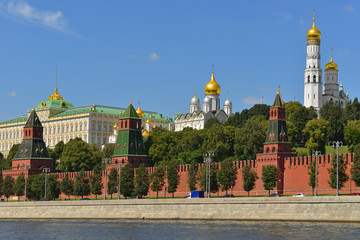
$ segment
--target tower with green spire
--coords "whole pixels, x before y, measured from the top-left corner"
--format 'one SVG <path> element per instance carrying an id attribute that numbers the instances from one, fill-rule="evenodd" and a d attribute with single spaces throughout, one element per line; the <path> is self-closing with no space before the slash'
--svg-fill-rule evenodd
<path id="1" fill-rule="evenodd" d="M 117 139 L 115 144 L 114 153 L 112 157 L 112 164 L 117 164 L 119 163 L 124 164 L 130 162 L 134 168 L 138 167 L 143 162 L 146 166 L 147 156 L 145 153 L 144 145 L 141 130 L 141 119 L 138 115 L 131 102 L 128 107 L 120 117 L 118 127 L 118 134 Z"/>
<path id="2" fill-rule="evenodd" d="M 25 165 L 31 166 L 31 172 L 35 173 L 37 171 L 41 172 L 43 167 L 51 168 L 52 163 L 52 159 L 50 157 L 45 144 L 43 140 L 43 127 L 38 116 L 35 111 L 35 109 L 33 109 L 23 129 L 23 140 L 19 147 L 17 152 L 15 156 L 12 161 L 12 169 L 15 170 L 22 168 Z"/>

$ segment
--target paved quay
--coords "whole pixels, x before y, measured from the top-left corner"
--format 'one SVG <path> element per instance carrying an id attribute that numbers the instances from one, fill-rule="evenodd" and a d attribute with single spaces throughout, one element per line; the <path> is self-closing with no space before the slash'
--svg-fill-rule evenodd
<path id="1" fill-rule="evenodd" d="M 360 222 L 360 197 L 354 196 L 325 196 L 323 197 L 306 197 L 302 198 L 284 197 L 278 198 L 260 197 L 248 198 L 244 197 L 236 198 L 189 199 L 136 199 L 75 201 L 23 202 L 0 202 L 0 219 L 135 219 L 184 220 L 240 220 L 261 221 L 265 220 L 270 221 L 309 221 Z"/>

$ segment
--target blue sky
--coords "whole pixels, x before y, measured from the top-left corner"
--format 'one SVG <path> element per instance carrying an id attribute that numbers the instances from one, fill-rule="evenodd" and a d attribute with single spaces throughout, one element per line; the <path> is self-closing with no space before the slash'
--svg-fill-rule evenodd
<path id="1" fill-rule="evenodd" d="M 195 87 L 201 102 L 204 97 L 204 88 L 211 76 L 211 65 L 215 64 L 215 77 L 221 88 L 221 106 L 229 90 L 234 112 L 250 107 L 264 96 L 266 104 L 272 104 L 279 84 L 284 101 L 296 100 L 303 103 L 303 78 L 306 56 L 306 33 L 312 24 L 312 9 L 316 8 L 316 24 L 322 33 L 321 46 L 322 69 L 330 59 L 330 49 L 334 47 L 334 60 L 339 66 L 339 78 L 343 79 L 345 91 L 349 91 L 351 100 L 355 97 L 360 86 L 358 67 L 360 50 L 360 2 L 355 0 L 323 1 L 186 1 L 56 1 L 44 0 L 30 1 L 0 1 L 0 29 L 1 33 L 0 52 L 0 101 L 1 107 L 0 122 L 17 117 L 51 95 L 54 90 L 56 64 L 58 68 L 58 88 L 61 95 L 75 106 L 91 105 L 96 98 L 96 104 L 120 107 L 126 107 L 132 99 L 135 104 L 140 100 L 142 109 L 159 112 L 172 117 L 175 112 L 188 112 L 190 100 L 193 96 Z"/>

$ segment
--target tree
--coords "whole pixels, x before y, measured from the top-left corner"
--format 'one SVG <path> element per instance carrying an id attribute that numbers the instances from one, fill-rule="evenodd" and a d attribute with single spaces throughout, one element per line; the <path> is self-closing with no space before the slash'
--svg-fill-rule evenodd
<path id="1" fill-rule="evenodd" d="M 0 153 L 0 170 L 1 172 L 4 168 L 5 170 L 6 160 L 1 152 Z"/>
<path id="2" fill-rule="evenodd" d="M 190 166 L 188 173 L 188 177 L 187 181 L 188 185 L 190 191 L 194 191 L 198 188 L 196 186 L 197 182 L 198 168 L 198 164 L 194 161 L 193 161 Z"/>
<path id="3" fill-rule="evenodd" d="M 354 152 L 355 147 L 359 144 L 360 144 L 360 120 L 352 120 L 348 121 L 344 128 L 344 138 L 349 148 L 350 153 L 351 152 Z"/>
<path id="4" fill-rule="evenodd" d="M 4 196 L 6 197 L 7 201 L 10 196 L 14 194 L 13 188 L 14 182 L 15 182 L 13 177 L 9 175 L 6 175 L 5 180 L 4 178 L 2 190 Z"/>
<path id="5" fill-rule="evenodd" d="M 248 192 L 248 197 L 250 192 L 250 191 L 254 189 L 256 180 L 258 179 L 256 172 L 252 169 L 250 164 L 246 164 L 248 165 L 245 165 L 242 171 L 243 185 L 243 189 Z"/>
<path id="6" fill-rule="evenodd" d="M 17 152 L 19 147 L 20 147 L 20 144 L 16 144 L 12 145 L 12 146 L 6 159 L 6 161 L 3 167 L 7 170 L 11 170 L 12 160 L 15 156 Z"/>
<path id="7" fill-rule="evenodd" d="M 65 145 L 63 141 L 59 141 L 55 146 L 54 149 L 48 148 L 48 151 L 50 156 L 53 160 L 52 164 L 52 168 L 55 169 L 57 168 L 57 159 L 58 161 L 61 157 L 62 151 L 63 153 L 64 145 Z"/>
<path id="8" fill-rule="evenodd" d="M 325 153 L 325 149 L 327 137 L 327 135 L 329 128 L 329 122 L 323 119 L 312 119 L 307 123 L 305 128 L 303 131 L 304 134 L 308 136 L 308 141 L 306 142 L 306 146 L 308 150 L 309 155 L 310 154 L 314 151 L 319 151 L 323 153 Z"/>
<path id="9" fill-rule="evenodd" d="M 309 180 L 308 185 L 312 187 L 312 193 L 314 196 L 314 189 L 316 185 L 316 177 L 318 173 L 319 175 L 319 171 L 316 172 L 316 162 L 317 160 L 313 161 L 312 161 L 308 167 Z"/>
<path id="10" fill-rule="evenodd" d="M 178 174 L 178 167 L 177 162 L 176 160 L 172 160 L 168 163 L 167 168 L 167 177 L 168 189 L 168 193 L 172 193 L 172 197 L 174 198 L 174 192 L 176 192 L 179 182 L 180 177 Z"/>
<path id="11" fill-rule="evenodd" d="M 327 120 L 329 122 L 329 126 L 327 138 L 327 142 L 333 141 L 335 140 L 339 141 L 343 141 L 344 139 L 344 119 L 341 108 L 339 104 L 332 101 L 329 101 L 324 104 L 320 110 L 320 118 L 323 119 Z"/>
<path id="12" fill-rule="evenodd" d="M 71 139 L 66 145 L 65 143 L 64 149 L 61 155 L 60 167 L 62 171 L 67 172 L 84 170 L 85 171 L 89 171 L 93 169 L 95 165 L 101 163 L 101 153 L 97 150 L 95 146 L 90 146 L 80 138 Z"/>
<path id="13" fill-rule="evenodd" d="M 46 174 L 42 173 L 40 174 L 29 176 L 28 181 L 29 191 L 27 191 L 29 199 L 33 199 L 38 200 L 41 198 L 44 198 L 45 177 L 45 175 Z"/>
<path id="14" fill-rule="evenodd" d="M 355 184 L 358 188 L 360 185 L 360 144 L 358 144 L 354 149 L 354 163 L 351 167 L 351 174 L 352 178 L 355 183 Z"/>
<path id="15" fill-rule="evenodd" d="M 339 155 L 338 160 L 338 183 L 339 189 L 343 188 L 344 187 L 344 183 L 348 181 L 349 178 L 347 174 L 346 173 L 347 164 L 347 160 L 344 159 L 343 155 Z M 332 167 L 328 169 L 328 173 L 330 174 L 330 179 L 328 182 L 330 187 L 334 189 L 338 188 L 337 187 L 337 160 L 336 155 L 333 155 L 332 158 Z"/>
<path id="16" fill-rule="evenodd" d="M 222 192 L 223 191 L 226 191 L 226 195 L 228 190 L 229 189 L 235 186 L 237 177 L 237 169 L 235 165 L 233 164 L 233 160 L 232 158 L 228 158 L 221 163 L 221 167 L 217 175 L 218 182 L 220 183 Z"/>
<path id="17" fill-rule="evenodd" d="M 218 182 L 217 177 L 218 168 L 216 163 L 211 163 L 210 168 L 210 191 L 211 193 L 215 193 L 219 191 L 219 186 Z M 206 164 L 204 164 L 201 169 L 200 171 L 199 182 L 200 187 L 204 192 L 206 189 L 206 178 L 207 180 L 206 173 Z"/>
<path id="18" fill-rule="evenodd" d="M 149 186 L 150 182 L 149 181 L 149 177 L 148 172 L 143 163 L 141 163 L 139 167 L 136 171 L 135 182 L 136 188 L 135 186 L 135 191 L 136 195 L 141 197 L 147 195 L 149 190 Z"/>
<path id="19" fill-rule="evenodd" d="M 271 190 L 276 187 L 276 183 L 280 173 L 279 169 L 274 165 L 267 165 L 262 167 L 262 176 L 261 178 L 263 182 L 264 189 L 268 191 L 270 197 L 270 190 Z"/>
<path id="20" fill-rule="evenodd" d="M 60 187 L 58 182 L 56 178 L 56 175 L 51 174 L 47 176 L 47 186 L 46 199 L 49 200 L 53 200 L 59 197 L 60 191 Z"/>
<path id="21" fill-rule="evenodd" d="M 163 187 L 165 183 L 164 179 L 165 177 L 165 171 L 164 167 L 158 166 L 155 171 L 150 175 L 151 186 L 151 190 L 157 193 L 157 199 L 158 197 L 158 193 Z"/>
<path id="22" fill-rule="evenodd" d="M 81 196 L 82 199 L 84 195 L 85 196 L 90 194 L 90 190 L 89 179 L 86 175 L 84 171 L 82 171 L 84 170 L 80 171 L 78 175 L 76 176 L 73 189 L 74 189 L 74 192 L 73 192 L 75 196 Z"/>
<path id="23" fill-rule="evenodd" d="M 24 173 L 20 173 L 15 182 L 14 187 L 14 193 L 17 197 L 18 195 L 18 201 L 20 201 L 20 196 L 23 196 L 24 194 L 25 186 L 25 182 Z"/>
<path id="24" fill-rule="evenodd" d="M 121 181 L 120 185 L 121 187 L 120 191 L 121 193 L 125 198 L 130 197 L 131 197 L 134 191 L 134 170 L 129 162 L 125 164 L 125 165 L 121 170 Z"/>
<path id="25" fill-rule="evenodd" d="M 90 190 L 92 194 L 96 196 L 96 200 L 98 195 L 102 194 L 102 190 L 103 186 L 102 181 L 102 170 L 100 164 L 96 165 L 93 171 L 93 176 L 91 176 L 91 185 Z"/>
<path id="26" fill-rule="evenodd" d="M 107 193 L 111 195 L 111 200 L 112 198 L 112 194 L 117 193 L 118 183 L 118 170 L 115 168 L 111 168 L 110 172 L 108 176 L 107 187 Z"/>
<path id="27" fill-rule="evenodd" d="M 4 195 L 3 194 L 2 190 L 3 182 L 3 178 L 2 169 L 0 169 L 0 196 Z"/>
<path id="28" fill-rule="evenodd" d="M 166 165 L 174 156 L 174 147 L 177 143 L 173 133 L 169 131 L 162 129 L 158 131 L 153 133 L 147 138 L 145 143 L 144 143 L 146 148 L 144 149 L 148 149 L 148 155 L 149 157 L 148 162 L 153 165 Z"/>
<path id="29" fill-rule="evenodd" d="M 265 117 L 261 116 L 254 116 L 247 120 L 243 128 L 237 129 L 236 130 L 234 147 L 235 155 L 237 159 L 242 160 L 255 159 L 257 153 L 262 152 L 263 146 L 264 141 L 265 143 L 266 137 L 266 133 L 268 125 L 267 121 L 266 121 Z"/>
<path id="30" fill-rule="evenodd" d="M 61 183 L 60 186 L 61 192 L 63 192 L 70 200 L 70 195 L 74 194 L 73 193 L 74 181 L 70 179 L 69 178 L 68 173 L 66 173 L 64 178 L 63 178 Z"/>
<path id="31" fill-rule="evenodd" d="M 244 109 L 240 114 L 237 112 L 232 116 L 229 117 L 227 121 L 224 125 L 227 126 L 233 126 L 237 128 L 242 128 L 247 120 L 254 116 L 264 116 L 267 121 L 269 118 L 270 107 L 269 105 L 261 104 L 255 104 L 254 106 L 249 109 Z"/>
<path id="32" fill-rule="evenodd" d="M 102 150 L 102 157 L 105 158 L 111 158 L 114 152 L 115 144 L 113 143 L 107 143 L 109 144 L 105 144 L 103 149 Z"/>
<path id="33" fill-rule="evenodd" d="M 214 124 L 207 132 L 202 149 L 204 153 L 205 152 L 213 151 L 214 152 L 214 156 L 212 160 L 215 162 L 220 162 L 226 158 L 234 155 L 233 144 L 232 146 L 233 140 L 228 142 L 228 137 L 232 138 L 233 139 L 235 135 L 236 134 L 230 134 L 231 130 L 235 131 L 235 128 L 229 125 L 227 130 L 226 131 L 224 126 L 220 125 Z"/>
<path id="34" fill-rule="evenodd" d="M 345 108 L 342 109 L 343 115 L 345 119 L 345 121 L 344 119 L 345 125 L 348 121 L 355 120 L 360 120 L 360 104 L 358 100 L 359 99 L 355 97 L 353 101 L 348 102 L 345 107 Z"/>
<path id="35" fill-rule="evenodd" d="M 213 127 L 213 125 L 222 125 L 222 124 L 218 119 L 214 117 L 215 118 L 211 118 L 207 121 L 206 122 L 204 125 L 205 130 L 206 129 L 209 129 Z"/>

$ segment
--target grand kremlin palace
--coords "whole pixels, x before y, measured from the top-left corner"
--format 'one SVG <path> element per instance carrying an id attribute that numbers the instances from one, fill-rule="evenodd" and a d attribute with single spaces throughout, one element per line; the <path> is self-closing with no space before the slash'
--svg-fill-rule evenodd
<path id="1" fill-rule="evenodd" d="M 97 105 L 92 105 L 79 107 L 75 107 L 69 101 L 63 100 L 63 98 L 58 92 L 56 87 L 55 92 L 46 100 L 43 101 L 34 108 L 44 128 L 44 139 L 46 146 L 53 148 L 58 142 L 62 141 L 66 143 L 71 139 L 78 137 L 82 138 L 87 143 L 94 143 L 99 147 L 112 141 L 112 139 L 116 139 L 117 127 L 118 118 L 126 108 L 121 108 Z M 5 121 L 0 123 L 0 151 L 6 157 L 13 145 L 21 143 L 23 136 L 23 128 L 28 118 L 31 111 L 26 114 L 11 120 Z M 143 128 L 142 132 L 144 136 L 148 135 L 151 130 L 156 127 L 161 127 L 170 130 L 174 130 L 174 123 L 172 119 L 156 112 L 142 111 L 139 104 L 137 111 L 138 115 L 142 118 Z"/>

